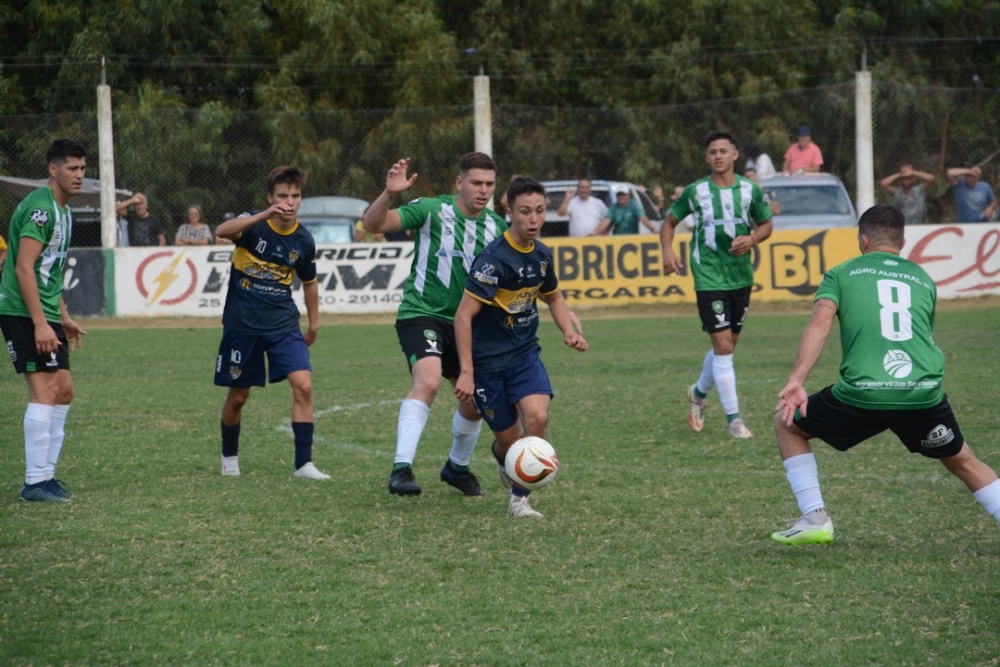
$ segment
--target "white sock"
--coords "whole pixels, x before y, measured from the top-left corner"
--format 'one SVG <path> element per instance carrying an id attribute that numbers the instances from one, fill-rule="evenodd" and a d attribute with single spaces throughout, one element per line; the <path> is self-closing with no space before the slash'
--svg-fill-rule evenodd
<path id="1" fill-rule="evenodd" d="M 710 349 L 703 362 L 701 374 L 698 379 L 696 385 L 697 390 L 706 395 L 714 387 L 716 382 L 713 372 L 713 365 L 715 358 L 714 349 Z"/>
<path id="2" fill-rule="evenodd" d="M 48 453 L 50 438 L 50 430 L 54 407 L 35 403 L 28 403 L 23 423 L 25 442 L 25 449 L 26 469 L 25 480 L 27 484 L 34 484 L 45 480 Z"/>
<path id="3" fill-rule="evenodd" d="M 803 517 L 813 512 L 825 508 L 825 504 L 822 498 L 818 476 L 818 470 L 814 453 L 808 453 L 787 458 L 783 463 L 788 481 L 795 496 Z"/>
<path id="4" fill-rule="evenodd" d="M 421 436 L 429 417 L 430 407 L 419 400 L 411 399 L 406 399 L 402 402 L 399 412 L 395 463 L 406 463 L 412 465 Z"/>
<path id="5" fill-rule="evenodd" d="M 973 493 L 975 500 L 981 504 L 988 514 L 997 521 L 1000 522 L 1000 479 L 995 481 Z"/>
<path id="6" fill-rule="evenodd" d="M 715 355 L 712 364 L 713 375 L 717 385 L 720 401 L 727 416 L 739 413 L 739 408 L 736 384 L 736 379 L 732 354 L 727 355 Z"/>
<path id="7" fill-rule="evenodd" d="M 458 465 L 468 466 L 479 437 L 482 425 L 482 419 L 471 420 L 466 419 L 457 408 L 453 418 L 452 427 L 453 441 L 449 457 L 452 462 Z"/>
<path id="8" fill-rule="evenodd" d="M 49 441 L 45 474 L 48 479 L 54 478 L 56 466 L 58 462 L 65 437 L 65 425 L 70 405 L 56 405 L 53 409 L 49 431 Z"/>

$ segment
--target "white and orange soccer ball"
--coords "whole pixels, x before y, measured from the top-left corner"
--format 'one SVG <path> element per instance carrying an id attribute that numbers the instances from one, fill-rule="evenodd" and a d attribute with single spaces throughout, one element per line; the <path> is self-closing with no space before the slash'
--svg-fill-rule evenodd
<path id="1" fill-rule="evenodd" d="M 509 477 L 517 484 L 525 489 L 534 490 L 542 488 L 552 482 L 558 470 L 558 459 L 554 448 L 550 443 L 540 437 L 530 436 L 518 440 L 512 444 L 505 457 L 505 469 Z"/>

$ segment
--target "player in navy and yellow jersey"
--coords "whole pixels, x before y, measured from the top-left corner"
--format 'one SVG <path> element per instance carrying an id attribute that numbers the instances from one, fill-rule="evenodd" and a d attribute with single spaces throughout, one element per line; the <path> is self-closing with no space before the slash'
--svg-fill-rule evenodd
<path id="1" fill-rule="evenodd" d="M 533 178 L 519 177 L 512 182 L 507 193 L 511 218 L 511 228 L 486 247 L 473 263 L 462 300 L 455 315 L 455 334 L 461 371 L 455 386 L 455 395 L 462 401 L 471 399 L 495 435 L 493 453 L 499 464 L 501 479 L 510 492 L 508 515 L 525 518 L 541 516 L 528 502 L 529 491 L 511 482 L 504 470 L 504 459 L 510 446 L 522 436 L 546 437 L 549 407 L 552 391 L 546 370 L 541 361 L 537 335 L 538 321 L 537 298 L 545 301 L 568 346 L 583 352 L 587 345 L 558 288 L 551 249 L 535 239 L 545 219 L 546 199 L 544 187 Z"/>
<path id="2" fill-rule="evenodd" d="M 803 516 L 790 529 L 772 534 L 773 540 L 790 545 L 832 543 L 835 534 L 820 491 L 816 460 L 808 440 L 816 437 L 843 452 L 885 430 L 891 430 L 911 452 L 941 461 L 945 468 L 962 480 L 988 514 L 1000 522 L 1000 483 L 994 471 L 974 455 L 964 438 L 942 387 L 945 357 L 933 339 L 937 292 L 934 282 L 919 265 L 900 256 L 904 241 L 904 214 L 894 206 L 880 205 L 868 209 L 859 220 L 858 241 L 862 255 L 828 270 L 815 295 L 813 313 L 800 342 L 792 372 L 780 393 L 774 424 L 777 442 L 786 474 Z M 839 381 L 809 396 L 803 385 L 822 352 L 835 318 L 839 319 L 842 356 Z"/>
<path id="3" fill-rule="evenodd" d="M 313 426 L 313 402 L 310 358 L 307 347 L 315 341 L 318 330 L 318 287 L 315 260 L 315 242 L 309 231 L 299 224 L 296 217 L 308 175 L 298 167 L 282 166 L 274 169 L 268 176 L 268 209 L 226 221 L 217 228 L 217 236 L 231 240 L 235 245 L 223 318 L 224 330 L 216 365 L 215 384 L 229 388 L 221 419 L 222 447 L 222 475 L 239 476 L 238 454 L 241 416 L 252 386 L 265 386 L 265 373 L 272 384 L 288 378 L 293 394 L 292 423 L 295 446 L 295 476 L 310 479 L 330 479 L 312 464 Z M 302 281 L 309 326 L 304 335 L 299 328 L 300 313 L 291 296 L 294 277 Z"/>
<path id="4" fill-rule="evenodd" d="M 64 267 L 67 260 L 72 228 L 72 214 L 67 202 L 81 190 L 86 168 L 86 152 L 76 141 L 63 139 L 53 142 L 46 154 L 49 176 L 47 185 L 30 193 L 15 209 L 9 227 L 9 265 L 0 277 L 0 327 L 16 372 L 27 380 L 29 399 L 23 422 L 26 460 L 25 483 L 19 496 L 27 501 L 66 502 L 72 495 L 54 475 L 65 437 L 65 424 L 74 392 L 69 360 L 70 350 L 81 346 L 81 336 L 86 333 L 69 315 L 62 297 Z"/>

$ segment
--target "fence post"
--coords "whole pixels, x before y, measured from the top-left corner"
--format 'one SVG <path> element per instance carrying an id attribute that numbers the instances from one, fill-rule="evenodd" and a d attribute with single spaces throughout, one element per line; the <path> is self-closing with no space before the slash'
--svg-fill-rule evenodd
<path id="1" fill-rule="evenodd" d="M 100 177 L 101 237 L 102 248 L 111 248 L 117 244 L 117 216 L 115 206 L 116 200 L 112 122 L 111 91 L 105 80 L 104 57 L 102 56 L 101 84 L 97 88 L 99 155 Z"/>
<path id="2" fill-rule="evenodd" d="M 872 88 L 871 73 L 865 70 L 856 73 L 855 111 L 856 115 L 856 170 L 857 180 L 856 193 L 857 211 L 859 215 L 874 205 L 874 186 L 875 180 L 873 162 Z"/>
<path id="3" fill-rule="evenodd" d="M 490 78 L 484 74 L 480 67 L 480 74 L 474 77 L 474 139 L 475 143 L 474 150 L 493 156 L 492 139 L 491 104 L 490 95 Z M 491 208 L 494 206 L 492 197 L 487 205 Z"/>

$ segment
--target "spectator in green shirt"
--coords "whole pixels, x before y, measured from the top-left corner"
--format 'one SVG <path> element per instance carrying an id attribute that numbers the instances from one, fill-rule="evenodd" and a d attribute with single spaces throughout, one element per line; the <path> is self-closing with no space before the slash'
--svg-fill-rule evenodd
<path id="1" fill-rule="evenodd" d="M 615 201 L 608 210 L 607 214 L 600 222 L 597 228 L 591 235 L 601 235 L 606 234 L 610 226 L 614 235 L 635 234 L 639 232 L 639 222 L 651 232 L 655 231 L 653 226 L 649 219 L 644 213 L 640 204 L 631 198 L 631 194 L 627 186 L 617 186 L 615 190 Z"/>

